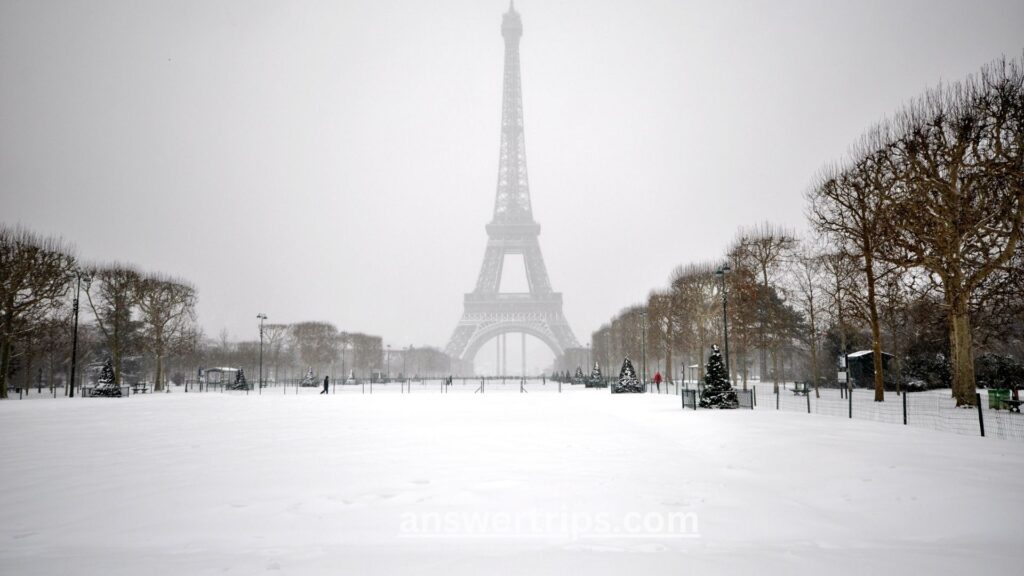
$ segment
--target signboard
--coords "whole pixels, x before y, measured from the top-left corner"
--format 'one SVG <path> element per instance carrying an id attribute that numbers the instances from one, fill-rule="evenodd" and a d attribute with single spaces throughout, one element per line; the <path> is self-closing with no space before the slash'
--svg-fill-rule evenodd
<path id="1" fill-rule="evenodd" d="M 847 379 L 847 372 L 843 371 L 839 371 L 841 372 L 838 372 L 838 380 L 841 382 L 845 382 Z"/>

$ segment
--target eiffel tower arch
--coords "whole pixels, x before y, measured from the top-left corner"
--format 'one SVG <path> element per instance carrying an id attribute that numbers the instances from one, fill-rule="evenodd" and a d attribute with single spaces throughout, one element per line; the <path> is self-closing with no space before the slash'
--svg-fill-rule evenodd
<path id="1" fill-rule="evenodd" d="M 511 4 L 509 11 L 503 15 L 502 30 L 505 46 L 502 115 L 498 178 L 493 218 L 486 227 L 488 239 L 483 262 L 474 291 L 465 295 L 463 314 L 446 348 L 446 353 L 467 362 L 472 361 L 484 343 L 494 338 L 499 338 L 499 365 L 507 333 L 518 333 L 535 337 L 548 346 L 557 358 L 572 348 L 580 347 L 563 313 L 561 293 L 552 291 L 539 243 L 540 226 L 533 218 L 527 175 L 519 51 L 519 44 L 523 29 L 520 16 Z M 524 261 L 528 291 L 524 293 L 504 293 L 500 292 L 505 256 L 511 254 L 521 255 Z"/>

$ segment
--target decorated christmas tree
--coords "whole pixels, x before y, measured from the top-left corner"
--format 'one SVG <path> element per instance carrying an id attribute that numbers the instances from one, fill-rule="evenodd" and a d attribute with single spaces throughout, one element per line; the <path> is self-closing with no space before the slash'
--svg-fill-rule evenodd
<path id="1" fill-rule="evenodd" d="M 581 367 L 578 366 L 573 379 L 572 384 L 585 384 L 585 377 Z"/>
<path id="2" fill-rule="evenodd" d="M 711 354 L 707 363 L 703 391 L 701 395 L 699 406 L 703 408 L 728 409 L 738 408 L 738 400 L 736 394 L 731 385 L 723 361 L 718 345 L 713 345 Z"/>
<path id="3" fill-rule="evenodd" d="M 315 378 L 311 367 L 309 367 L 307 372 L 300 384 L 300 386 L 305 387 L 317 387 L 318 383 Z"/>
<path id="4" fill-rule="evenodd" d="M 248 390 L 248 385 L 244 373 L 244 369 L 239 368 L 236 374 L 234 383 L 230 387 L 231 390 Z"/>
<path id="5" fill-rule="evenodd" d="M 612 393 L 643 393 L 643 385 L 637 377 L 636 372 L 629 358 L 625 357 L 623 362 L 618 381 L 612 387 Z"/>
<path id="6" fill-rule="evenodd" d="M 122 396 L 120 388 L 116 383 L 112 362 L 108 356 L 103 366 L 97 384 L 92 393 L 92 396 L 109 397 L 118 397 Z"/>
<path id="7" fill-rule="evenodd" d="M 586 385 L 588 387 L 606 387 L 599 364 L 595 362 Z"/>

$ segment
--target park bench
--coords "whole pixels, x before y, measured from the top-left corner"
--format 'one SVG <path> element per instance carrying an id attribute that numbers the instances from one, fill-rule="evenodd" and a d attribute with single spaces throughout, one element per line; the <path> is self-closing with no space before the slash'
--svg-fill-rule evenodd
<path id="1" fill-rule="evenodd" d="M 132 394 L 146 393 L 150 390 L 146 383 L 136 383 L 130 385 Z"/>
<path id="2" fill-rule="evenodd" d="M 1006 409 L 1010 412 L 1020 413 L 1020 408 L 1022 401 L 1020 400 L 1008 399 L 1004 399 L 1003 403 L 1006 407 Z"/>

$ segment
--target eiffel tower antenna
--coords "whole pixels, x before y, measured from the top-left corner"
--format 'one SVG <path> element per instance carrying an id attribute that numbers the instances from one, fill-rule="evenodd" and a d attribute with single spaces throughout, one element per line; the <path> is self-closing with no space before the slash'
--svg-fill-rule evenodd
<path id="1" fill-rule="evenodd" d="M 547 345 L 557 357 L 579 345 L 562 311 L 562 294 L 552 291 L 538 241 L 540 226 L 533 217 L 527 171 L 519 49 L 523 28 L 520 16 L 514 9 L 514 1 L 510 1 L 509 11 L 503 15 L 501 30 L 505 45 L 502 113 L 498 176 L 492 221 L 486 226 L 488 238 L 484 259 L 475 290 L 465 295 L 463 315 L 445 349 L 449 356 L 471 362 L 483 344 L 493 338 L 498 337 L 498 371 L 505 375 L 503 355 L 507 333 L 519 333 L 536 337 Z M 503 264 L 507 254 L 523 255 L 529 292 L 520 294 L 500 293 Z M 525 374 L 525 343 L 522 368 Z"/>

